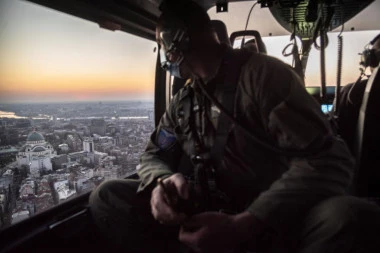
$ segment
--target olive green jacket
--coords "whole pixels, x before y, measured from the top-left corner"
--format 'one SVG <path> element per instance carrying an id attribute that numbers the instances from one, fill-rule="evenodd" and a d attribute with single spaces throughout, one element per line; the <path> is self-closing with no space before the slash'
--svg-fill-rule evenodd
<path id="1" fill-rule="evenodd" d="M 298 223 L 310 208 L 330 196 L 345 194 L 353 173 L 354 161 L 345 143 L 334 135 L 325 115 L 321 111 L 320 106 L 306 91 L 299 77 L 289 66 L 274 58 L 254 53 L 242 67 L 236 89 L 234 117 L 255 135 L 269 144 L 287 150 L 322 150 L 317 154 L 306 157 L 289 156 L 270 151 L 260 146 L 235 125 L 229 135 L 221 163 L 217 170 L 219 183 L 221 189 L 241 206 L 274 228 L 283 231 L 291 229 L 294 223 Z M 185 116 L 189 97 L 195 90 L 192 107 L 195 115 L 196 128 L 206 147 L 212 146 L 217 120 L 220 112 L 193 86 L 185 87 L 175 96 L 154 132 L 141 159 L 141 166 L 138 173 L 142 181 L 139 191 L 150 189 L 155 185 L 155 180 L 159 177 L 170 175 L 182 169 L 177 167 L 182 154 L 190 156 L 196 152 L 194 141 L 194 132 L 189 125 L 188 120 Z M 217 84 L 213 94 L 220 100 L 222 95 L 221 86 Z M 329 147 L 326 142 L 332 143 Z"/>

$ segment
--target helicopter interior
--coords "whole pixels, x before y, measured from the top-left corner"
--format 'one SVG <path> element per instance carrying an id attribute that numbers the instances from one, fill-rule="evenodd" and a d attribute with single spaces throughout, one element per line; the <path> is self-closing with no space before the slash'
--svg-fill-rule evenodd
<path id="1" fill-rule="evenodd" d="M 286 53 L 292 58 L 292 67 L 301 77 L 306 78 L 305 70 L 308 63 L 310 50 L 315 46 L 319 47 L 320 65 L 320 84 L 306 86 L 307 91 L 321 103 L 322 110 L 329 111 L 341 87 L 340 79 L 333 85 L 326 83 L 326 77 L 325 50 L 329 42 L 327 36 L 329 32 L 341 32 L 375 30 L 380 30 L 379 18 L 372 16 L 366 20 L 362 18 L 356 19 L 359 15 L 370 16 L 363 14 L 370 7 L 376 10 L 380 10 L 380 0 L 368 0 L 359 1 L 355 0 L 337 1 L 331 0 L 260 0 L 243 2 L 256 3 L 257 7 L 268 12 L 271 23 L 255 19 L 251 22 L 260 22 L 259 28 L 254 30 L 241 27 L 235 30 L 228 27 L 230 34 L 223 30 L 219 38 L 234 47 L 241 47 L 245 40 L 254 39 L 260 53 L 266 53 L 266 49 L 261 37 L 274 36 L 289 36 L 291 44 Z M 89 210 L 88 201 L 89 193 L 85 193 L 25 220 L 0 230 L 0 252 L 4 253 L 23 252 L 49 252 L 53 250 L 57 252 L 80 252 L 90 250 L 94 252 L 103 252 L 109 249 L 93 224 Z M 155 29 L 157 20 L 160 14 L 159 6 L 162 0 L 114 0 L 110 1 L 102 0 L 27 0 L 31 2 L 96 23 L 100 27 L 108 30 L 125 32 L 155 42 Z M 363 171 L 361 167 L 372 168 L 373 162 L 380 153 L 376 145 L 380 139 L 376 131 L 379 127 L 377 110 L 378 106 L 380 86 L 380 72 L 377 67 L 370 79 L 365 93 L 358 125 L 359 129 L 357 134 L 356 157 L 361 163 L 357 165 L 357 171 Z M 184 85 L 184 81 L 169 76 L 160 66 L 159 56 L 157 56 L 155 75 L 154 108 L 156 126 L 173 95 Z M 206 10 L 215 9 L 215 17 L 219 12 L 228 14 L 232 4 L 241 2 L 236 0 L 195 0 Z M 365 170 L 363 177 L 374 175 L 380 180 L 380 174 L 373 169 Z M 376 191 L 380 189 L 367 189 L 363 196 L 377 197 L 370 190 Z M 246 23 L 247 17 L 243 17 L 241 23 Z M 129 177 L 137 178 L 136 174 Z M 377 22 L 370 22 L 371 18 Z"/>

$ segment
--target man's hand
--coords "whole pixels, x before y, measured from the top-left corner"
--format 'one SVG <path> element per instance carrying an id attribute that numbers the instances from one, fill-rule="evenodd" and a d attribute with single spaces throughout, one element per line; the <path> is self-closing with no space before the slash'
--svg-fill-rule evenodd
<path id="1" fill-rule="evenodd" d="M 176 205 L 180 197 L 186 200 L 189 198 L 189 186 L 186 181 L 182 174 L 176 173 L 169 177 L 162 180 L 162 185 L 158 183 L 152 192 L 151 199 L 151 208 L 153 216 L 156 220 L 163 224 L 172 225 L 176 224 L 180 224 L 187 218 L 186 214 L 182 213 L 178 213 L 176 210 Z"/>
<path id="2" fill-rule="evenodd" d="M 253 237 L 256 218 L 248 212 L 235 215 L 229 215 L 217 212 L 205 212 L 200 214 L 193 216 L 182 225 L 180 230 L 179 239 L 182 243 L 186 244 L 196 252 L 231 252 Z"/>

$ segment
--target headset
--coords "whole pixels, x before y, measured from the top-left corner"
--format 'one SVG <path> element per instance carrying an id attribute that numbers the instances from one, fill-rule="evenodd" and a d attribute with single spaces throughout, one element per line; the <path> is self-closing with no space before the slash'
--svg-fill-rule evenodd
<path id="1" fill-rule="evenodd" d="M 360 65 L 364 66 L 366 69 L 366 67 L 370 67 L 374 68 L 378 66 L 379 65 L 380 57 L 380 51 L 378 50 L 373 49 L 372 47 L 376 41 L 380 39 L 380 34 L 379 34 L 371 41 L 366 45 L 364 50 L 361 54 L 360 53 L 361 57 Z"/>
<path id="2" fill-rule="evenodd" d="M 184 52 L 188 51 L 190 38 L 189 40 L 188 30 L 187 26 L 184 21 L 174 17 L 177 15 L 173 15 L 169 19 L 171 25 L 163 25 L 162 29 L 159 35 L 160 39 L 164 46 L 159 45 L 160 51 L 160 57 L 161 67 L 166 70 L 169 68 L 171 64 L 181 64 L 184 59 Z M 174 13 L 178 12 L 182 13 L 186 10 L 183 10 L 183 6 L 178 5 L 175 1 L 170 1 L 166 0 L 168 1 L 163 1 L 159 8 L 162 11 L 170 12 Z"/>
<path id="3" fill-rule="evenodd" d="M 169 68 L 170 64 L 176 63 L 177 64 L 181 64 L 184 59 L 183 51 L 184 52 L 188 50 L 188 46 L 189 38 L 185 30 L 180 28 L 164 28 L 160 33 L 160 37 L 162 42 L 164 46 L 160 46 L 160 55 L 161 67 L 165 69 L 165 70 Z"/>

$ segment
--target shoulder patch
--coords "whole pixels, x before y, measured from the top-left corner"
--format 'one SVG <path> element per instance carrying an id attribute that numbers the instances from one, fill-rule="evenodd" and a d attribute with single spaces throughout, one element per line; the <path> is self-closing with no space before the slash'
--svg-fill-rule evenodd
<path id="1" fill-rule="evenodd" d="M 174 134 L 169 132 L 168 131 L 164 129 L 160 129 L 160 131 L 157 138 L 157 145 L 161 150 L 165 150 L 171 146 L 176 140 L 176 138 Z"/>

